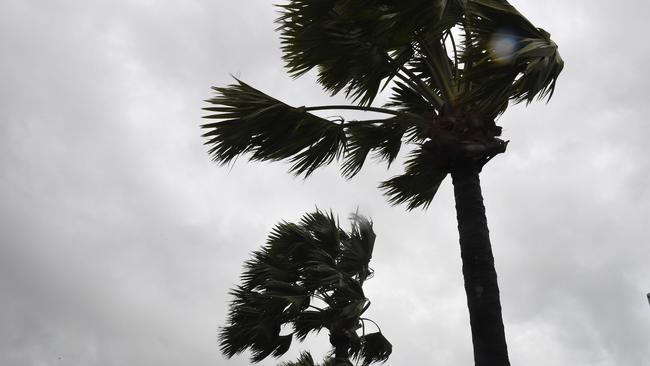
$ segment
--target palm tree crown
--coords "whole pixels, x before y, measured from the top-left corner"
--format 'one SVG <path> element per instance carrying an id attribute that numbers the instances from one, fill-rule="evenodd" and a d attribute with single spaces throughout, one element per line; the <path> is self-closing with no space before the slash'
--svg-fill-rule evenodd
<path id="1" fill-rule="evenodd" d="M 205 117 L 216 121 L 203 125 L 211 155 L 216 162 L 227 163 L 241 155 L 248 154 L 251 160 L 268 161 L 286 160 L 292 163 L 290 172 L 308 177 L 315 169 L 342 158 L 342 174 L 350 179 L 358 173 L 370 154 L 391 165 L 404 143 L 415 145 L 405 163 L 405 173 L 381 183 L 381 187 L 393 203 L 406 203 L 409 209 L 428 206 L 442 181 L 449 173 L 459 146 L 474 144 L 484 162 L 494 155 L 505 150 L 506 144 L 499 139 L 501 129 L 494 120 L 505 111 L 510 101 L 528 103 L 538 98 L 551 97 L 564 64 L 548 32 L 534 26 L 505 0 L 292 0 L 280 7 L 281 13 L 278 22 L 285 62 L 290 73 L 296 77 L 316 68 L 319 82 L 331 94 L 344 93 L 353 105 L 294 107 L 277 100 L 239 80 L 234 85 L 214 88 L 216 93 L 205 110 L 214 113 Z M 310 112 L 326 109 L 350 109 L 386 113 L 390 118 L 352 121 L 334 120 L 320 117 Z M 372 103 L 379 92 L 390 85 L 390 101 L 381 107 L 373 107 Z"/>
<path id="2" fill-rule="evenodd" d="M 241 279 L 243 283 L 232 291 L 234 299 L 230 307 L 228 323 L 220 332 L 221 349 L 226 356 L 230 357 L 247 349 L 251 349 L 253 362 L 258 362 L 271 355 L 278 357 L 288 351 L 294 335 L 298 340 L 304 340 L 309 333 L 328 329 L 334 352 L 324 365 L 336 366 L 350 365 L 349 358 L 357 358 L 365 366 L 378 361 L 385 361 L 393 348 L 380 332 L 366 333 L 366 323 L 371 320 L 362 317 L 370 304 L 363 291 L 362 285 L 372 274 L 369 264 L 374 247 L 375 235 L 370 221 L 358 215 L 352 216 L 352 230 L 348 233 L 339 228 L 333 215 L 317 211 L 306 215 L 299 224 L 283 222 L 276 226 L 262 249 L 253 253 L 252 259 L 247 261 Z M 298 362 L 285 365 L 314 365 L 310 354 L 303 354 Z M 282 335 L 284 325 L 290 325 L 293 331 Z"/>

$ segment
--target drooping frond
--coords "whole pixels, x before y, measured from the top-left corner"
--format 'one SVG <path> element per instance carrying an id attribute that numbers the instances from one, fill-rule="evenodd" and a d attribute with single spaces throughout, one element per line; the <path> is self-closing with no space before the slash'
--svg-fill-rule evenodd
<path id="1" fill-rule="evenodd" d="M 210 147 L 209 152 L 215 161 L 226 164 L 239 156 L 248 153 L 251 160 L 264 161 L 288 160 L 293 163 L 290 170 L 296 174 L 308 176 L 317 168 L 330 163 L 342 153 L 346 138 L 343 125 L 330 121 L 307 112 L 302 108 L 295 108 L 281 102 L 238 80 L 236 84 L 223 88 L 213 88 L 218 95 L 207 101 L 215 106 L 203 109 L 215 113 L 204 117 L 218 121 L 201 125 L 207 131 L 203 136 L 209 140 L 205 143 Z"/>
<path id="2" fill-rule="evenodd" d="M 346 129 L 347 135 L 347 143 L 342 171 L 344 177 L 351 178 L 357 174 L 363 166 L 369 154 L 374 151 L 376 159 L 387 162 L 389 166 L 396 158 L 400 150 L 402 143 L 402 138 L 409 128 L 414 126 L 401 118 L 398 117 L 390 119 L 375 121 L 379 123 L 366 123 L 352 124 Z"/>
<path id="3" fill-rule="evenodd" d="M 354 358 L 362 360 L 362 366 L 367 366 L 376 362 L 385 362 L 389 357 L 392 352 L 392 344 L 379 332 L 363 335 L 360 339 L 360 347 L 354 355 Z"/>
<path id="4" fill-rule="evenodd" d="M 432 144 L 426 144 L 421 147 L 413 151 L 405 164 L 405 174 L 396 176 L 382 183 L 380 187 L 388 197 L 389 201 L 393 204 L 399 204 L 406 203 L 409 210 L 419 207 L 427 208 L 434 197 L 440 185 L 448 173 L 448 168 L 441 159 L 443 154 L 430 146 Z"/>
<path id="5" fill-rule="evenodd" d="M 238 287 L 231 292 L 235 298 L 229 312 L 229 325 L 223 328 L 220 334 L 220 341 L 221 350 L 227 357 L 231 357 L 248 349 L 252 350 L 251 360 L 256 363 L 271 355 L 278 356 L 286 352 L 291 344 L 291 336 L 279 335 L 282 322 L 281 312 L 285 305 L 279 300 L 270 298 L 261 292 Z"/>
<path id="6" fill-rule="evenodd" d="M 466 10 L 466 37 L 461 58 L 466 70 L 463 76 L 463 82 L 466 87 L 465 103 L 493 117 L 503 112 L 509 100 L 530 102 L 537 98 L 551 97 L 564 63 L 559 54 L 557 45 L 552 41 L 549 34 L 541 28 L 534 27 L 530 22 L 505 0 L 475 0 L 468 2 Z"/>

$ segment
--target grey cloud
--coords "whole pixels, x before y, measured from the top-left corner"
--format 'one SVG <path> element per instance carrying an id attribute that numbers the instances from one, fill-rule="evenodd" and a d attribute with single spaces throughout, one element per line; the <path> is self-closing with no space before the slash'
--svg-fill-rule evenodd
<path id="1" fill-rule="evenodd" d="M 246 356 L 226 361 L 219 354 L 215 334 L 225 318 L 228 290 L 237 280 L 243 259 L 263 242 L 270 228 L 281 219 L 294 220 L 315 206 L 336 211 L 343 219 L 357 208 L 374 219 L 378 238 L 373 265 L 377 275 L 366 287 L 373 304 L 369 312 L 396 346 L 390 364 L 470 365 L 471 343 L 462 284 L 451 187 L 447 181 L 428 211 L 405 212 L 403 207 L 390 207 L 376 188 L 378 182 L 400 171 L 400 167 L 369 167 L 351 182 L 340 178 L 337 167 L 330 167 L 305 180 L 290 177 L 285 164 L 247 164 L 242 158 L 232 167 L 216 167 L 208 161 L 198 127 L 203 99 L 210 97 L 209 86 L 230 83 L 229 72 L 294 105 L 329 103 L 329 99 L 313 82 L 313 75 L 294 81 L 283 73 L 273 19 L 277 14 L 269 2 L 187 1 L 181 4 L 146 1 L 33 1 L 3 1 L 0 6 L 0 216 L 0 364 L 6 365 L 248 365 Z M 642 365 L 649 359 L 650 315 L 645 294 L 650 291 L 646 223 L 650 215 L 647 182 L 650 175 L 644 63 L 649 51 L 641 38 L 645 2 L 628 2 L 633 13 L 623 13 L 615 3 L 604 1 L 514 3 L 535 22 L 553 33 L 568 64 L 552 103 L 513 107 L 500 120 L 511 143 L 508 153 L 491 162 L 482 178 L 501 287 L 507 333 L 513 365 Z M 328 347 L 322 336 L 294 349 L 315 348 L 321 355 Z"/>

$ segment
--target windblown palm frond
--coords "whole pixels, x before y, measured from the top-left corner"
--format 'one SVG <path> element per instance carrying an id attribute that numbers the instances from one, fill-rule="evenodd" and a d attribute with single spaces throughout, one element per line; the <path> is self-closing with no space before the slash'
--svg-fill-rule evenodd
<path id="1" fill-rule="evenodd" d="M 409 85 L 402 82 L 396 81 L 392 89 L 392 93 L 389 102 L 385 104 L 385 107 L 390 108 L 394 108 L 397 110 L 421 116 L 436 116 L 438 108 L 434 107 L 420 92 Z"/>
<path id="2" fill-rule="evenodd" d="M 285 60 L 289 71 L 297 77 L 314 68 L 318 68 L 320 82 L 326 90 L 335 94 L 345 89 L 347 96 L 363 105 L 370 105 L 384 82 L 395 77 L 414 54 L 413 43 L 422 32 L 440 33 L 457 23 L 461 15 L 462 0 L 408 1 L 394 1 L 376 0 L 364 1 L 330 0 L 316 2 L 308 0 L 295 0 L 286 5 L 280 5 L 282 15 L 278 20 Z M 418 82 L 414 79 L 410 79 L 413 84 Z"/>
<path id="3" fill-rule="evenodd" d="M 395 115 L 391 118 L 354 121 L 330 120 L 317 116 L 308 111 L 326 109 L 329 107 L 293 107 L 271 97 L 237 79 L 237 84 L 215 89 L 217 95 L 207 101 L 215 106 L 203 109 L 214 113 L 204 117 L 215 121 L 201 125 L 206 131 L 204 136 L 214 161 L 225 164 L 242 155 L 248 155 L 252 161 L 272 161 L 287 160 L 293 164 L 289 170 L 297 175 L 308 176 L 318 168 L 328 164 L 345 155 L 343 170 L 346 176 L 351 177 L 361 168 L 369 151 L 376 150 L 378 159 L 387 161 L 389 165 L 396 157 L 401 145 L 401 136 L 408 130 L 414 131 L 423 129 L 422 118 L 407 111 L 402 112 L 389 110 L 384 108 L 370 108 L 366 110 Z M 402 131 L 399 136 L 394 133 Z"/>
<path id="4" fill-rule="evenodd" d="M 205 144 L 211 147 L 209 151 L 215 161 L 226 164 L 243 153 L 251 153 L 251 160 L 267 161 L 290 160 L 293 164 L 290 170 L 298 175 L 302 174 L 309 175 L 317 168 L 330 163 L 341 153 L 345 142 L 345 135 L 342 124 L 338 124 L 311 114 L 302 109 L 289 106 L 238 80 L 237 84 L 224 88 L 214 88 L 218 95 L 207 102 L 217 106 L 204 108 L 205 110 L 216 113 L 204 118 L 220 120 L 202 125 L 203 128 L 209 130 L 203 136 L 209 139 Z"/>
<path id="5" fill-rule="evenodd" d="M 220 332 L 221 351 L 229 358 L 248 349 L 251 353 L 251 360 L 256 363 L 269 356 L 279 357 L 289 349 L 293 335 L 301 341 L 309 334 L 325 329 L 347 336 L 351 345 L 358 344 L 362 347 L 364 338 L 355 333 L 361 326 L 361 317 L 370 305 L 363 292 L 362 285 L 371 272 L 369 263 L 374 245 L 375 235 L 370 221 L 360 216 L 352 216 L 352 231 L 347 233 L 338 226 L 333 215 L 317 211 L 305 215 L 298 224 L 283 222 L 275 227 L 263 248 L 253 253 L 252 258 L 245 263 L 241 286 L 236 287 L 231 293 L 234 298 L 230 307 L 228 323 Z M 367 365 L 379 358 L 375 355 L 386 355 L 386 344 L 376 344 L 383 347 L 359 353 L 358 357 Z M 304 354 L 296 365 L 313 364 L 312 358 Z M 293 327 L 293 333 L 281 334 L 284 324 Z"/>
<path id="6" fill-rule="evenodd" d="M 385 362 L 389 357 L 392 352 L 392 345 L 380 332 L 365 334 L 364 336 L 360 337 L 360 346 L 356 351 L 354 356 L 364 360 L 361 366 L 367 366 L 375 362 Z"/>
<path id="7" fill-rule="evenodd" d="M 389 198 L 389 201 L 394 204 L 399 204 L 406 203 L 409 210 L 419 207 L 427 208 L 435 195 L 440 185 L 449 172 L 449 168 L 445 159 L 444 154 L 436 145 L 431 142 L 427 142 L 419 148 L 413 151 L 405 164 L 405 173 L 381 183 L 380 187 Z"/>
<path id="8" fill-rule="evenodd" d="M 372 222 L 361 216 L 355 215 L 351 218 L 353 223 L 352 230 L 348 240 L 344 241 L 338 265 L 341 270 L 350 275 L 358 281 L 361 286 L 371 275 L 372 271 L 369 266 L 374 246 L 376 235 L 372 228 Z"/>
<path id="9" fill-rule="evenodd" d="M 376 152 L 375 156 L 380 160 L 386 161 L 389 166 L 397 157 L 402 145 L 402 138 L 409 129 L 416 128 L 402 118 L 397 117 L 380 121 L 379 119 L 377 124 L 372 123 L 354 124 L 350 125 L 347 129 L 347 143 L 345 154 L 344 162 L 342 166 L 342 174 L 350 179 L 359 172 L 363 166 L 368 156 L 372 151 Z"/>
<path id="10" fill-rule="evenodd" d="M 317 3 L 307 0 L 297 0 L 281 6 L 282 14 L 279 20 L 285 61 L 290 72 L 296 76 L 301 75 L 315 67 L 319 67 L 319 81 L 326 90 L 334 94 L 344 90 L 348 96 L 362 104 L 369 105 L 377 94 L 383 80 L 392 76 L 398 71 L 399 65 L 392 62 L 389 54 L 394 53 L 396 58 L 408 60 L 410 51 L 408 45 L 397 47 L 387 41 L 385 35 L 389 29 L 381 29 L 385 24 L 372 23 L 368 27 L 366 19 L 376 19 L 380 17 L 381 9 L 370 6 L 362 6 L 361 2 L 323 1 Z"/>
<path id="11" fill-rule="evenodd" d="M 530 102 L 537 98 L 551 97 L 558 77 L 563 68 L 564 63 L 559 54 L 557 45 L 550 39 L 550 34 L 540 28 L 534 27 L 530 22 L 505 0 L 475 0 L 468 2 L 466 11 L 467 17 L 466 30 L 468 30 L 460 60 L 467 66 L 463 78 L 463 84 L 472 86 L 467 90 L 466 103 L 477 106 L 484 113 L 494 117 L 505 110 L 509 100 Z"/>

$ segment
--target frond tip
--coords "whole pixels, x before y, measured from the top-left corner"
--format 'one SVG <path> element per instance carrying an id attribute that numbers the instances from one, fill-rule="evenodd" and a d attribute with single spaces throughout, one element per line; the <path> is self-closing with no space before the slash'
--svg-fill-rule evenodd
<path id="1" fill-rule="evenodd" d="M 271 97 L 237 79 L 237 84 L 213 88 L 217 95 L 206 101 L 214 105 L 203 109 L 213 113 L 203 118 L 218 120 L 201 125 L 206 131 L 203 136 L 208 139 L 205 144 L 209 146 L 209 153 L 214 161 L 226 164 L 241 155 L 250 154 L 250 160 L 259 161 L 268 161 L 289 160 L 292 164 L 290 171 L 298 175 L 308 176 L 316 169 L 330 163 L 342 153 L 346 138 L 342 123 L 338 124 L 307 112 L 302 108 L 292 107 Z"/>

